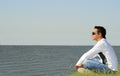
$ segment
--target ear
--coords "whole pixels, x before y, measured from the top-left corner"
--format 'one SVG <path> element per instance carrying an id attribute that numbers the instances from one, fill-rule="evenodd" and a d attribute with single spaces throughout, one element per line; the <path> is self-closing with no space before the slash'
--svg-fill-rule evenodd
<path id="1" fill-rule="evenodd" d="M 102 36 L 102 33 L 99 32 L 98 35 Z"/>

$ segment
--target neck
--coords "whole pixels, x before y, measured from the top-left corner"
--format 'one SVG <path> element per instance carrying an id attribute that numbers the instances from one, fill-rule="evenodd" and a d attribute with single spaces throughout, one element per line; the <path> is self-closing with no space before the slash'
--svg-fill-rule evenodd
<path id="1" fill-rule="evenodd" d="M 98 38 L 96 41 L 98 42 L 99 41 L 104 38 Z"/>

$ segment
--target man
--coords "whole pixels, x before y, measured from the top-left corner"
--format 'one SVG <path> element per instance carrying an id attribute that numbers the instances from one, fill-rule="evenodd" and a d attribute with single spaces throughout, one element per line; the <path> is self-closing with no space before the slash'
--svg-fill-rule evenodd
<path id="1" fill-rule="evenodd" d="M 92 49 L 87 52 L 83 54 L 75 66 L 75 69 L 78 71 L 80 71 L 80 69 L 85 69 L 97 71 L 109 73 L 111 71 L 117 71 L 118 69 L 118 63 L 116 55 L 113 49 L 110 44 L 106 41 L 106 29 L 104 27 L 100 26 L 95 26 L 93 30 L 92 35 L 93 41 L 94 39 L 97 43 Z"/>

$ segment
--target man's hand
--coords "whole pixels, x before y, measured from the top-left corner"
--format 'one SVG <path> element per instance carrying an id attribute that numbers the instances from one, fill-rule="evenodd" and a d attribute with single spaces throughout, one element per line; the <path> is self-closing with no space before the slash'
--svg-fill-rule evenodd
<path id="1" fill-rule="evenodd" d="M 83 64 L 79 65 L 80 66 L 76 65 L 75 68 L 77 70 L 80 68 L 84 68 Z"/>
<path id="2" fill-rule="evenodd" d="M 77 71 L 80 67 L 81 66 L 75 66 L 75 68 Z"/>

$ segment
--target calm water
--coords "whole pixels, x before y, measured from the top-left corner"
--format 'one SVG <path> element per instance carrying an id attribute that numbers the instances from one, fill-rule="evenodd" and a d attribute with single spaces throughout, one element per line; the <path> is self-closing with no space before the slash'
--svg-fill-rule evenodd
<path id="1" fill-rule="evenodd" d="M 75 71 L 74 68 L 74 66 L 78 60 L 81 55 L 85 52 L 91 48 L 93 48 L 90 46 L 0 46 L 0 76 L 66 76 L 66 75 Z M 120 46 L 114 46 L 114 48 L 117 54 L 120 63 Z"/>

